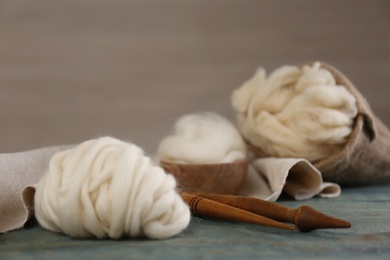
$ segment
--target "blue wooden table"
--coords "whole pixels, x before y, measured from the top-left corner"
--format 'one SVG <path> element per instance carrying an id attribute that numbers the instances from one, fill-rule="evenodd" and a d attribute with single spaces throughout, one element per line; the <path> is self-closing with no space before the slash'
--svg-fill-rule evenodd
<path id="1" fill-rule="evenodd" d="M 308 233 L 304 233 L 297 231 L 289 231 L 249 224 L 210 220 L 193 217 L 188 228 L 178 236 L 167 240 L 134 240 L 130 239 L 118 241 L 108 240 L 83 240 L 73 239 L 64 235 L 52 233 L 44 230 L 35 224 L 31 224 L 26 228 L 0 235 L 0 259 L 128 259 L 268 259 L 272 258 L 279 259 L 390 259 L 390 184 L 385 184 L 376 186 L 344 188 L 341 197 L 334 199 L 315 198 L 304 202 L 293 201 L 284 197 L 279 203 L 290 207 L 298 207 L 303 204 L 310 205 L 327 214 L 350 221 L 353 226 L 349 229 L 340 229 L 318 230 Z"/>

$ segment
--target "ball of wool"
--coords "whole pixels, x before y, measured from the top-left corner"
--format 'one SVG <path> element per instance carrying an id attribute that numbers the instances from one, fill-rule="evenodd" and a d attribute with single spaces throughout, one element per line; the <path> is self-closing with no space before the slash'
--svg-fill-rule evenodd
<path id="1" fill-rule="evenodd" d="M 186 228 L 190 219 L 190 212 L 187 206 L 175 190 L 176 183 L 172 175 L 168 175 L 159 167 L 152 165 L 151 161 L 140 148 L 133 144 L 124 142 L 110 137 L 104 137 L 87 141 L 73 148 L 54 155 L 50 162 L 49 170 L 37 185 L 35 197 L 35 215 L 40 225 L 46 229 L 56 232 L 62 232 L 73 237 L 86 238 L 90 237 L 118 239 L 124 237 L 148 237 L 154 239 L 163 239 L 176 235 Z"/>
<path id="2" fill-rule="evenodd" d="M 190 163 L 194 164 L 209 163 L 227 163 L 246 158 L 246 146 L 238 130 L 225 118 L 217 114 L 210 112 L 185 115 L 178 119 L 175 125 L 173 134 L 163 139 L 159 146 L 158 154 L 161 160 L 178 163 Z"/>
<path id="3" fill-rule="evenodd" d="M 283 66 L 274 72 L 267 78 L 264 69 L 259 69 L 253 77 L 247 81 L 238 89 L 233 92 L 232 99 L 233 106 L 237 113 L 238 128 L 245 139 L 269 156 L 280 157 L 289 157 L 304 158 L 312 162 L 317 161 L 331 154 L 342 147 L 350 133 L 357 113 L 356 101 L 353 95 L 346 90 L 344 86 L 337 85 L 331 73 L 320 66 L 318 62 L 311 66 L 305 66 L 301 68 L 296 66 Z"/>

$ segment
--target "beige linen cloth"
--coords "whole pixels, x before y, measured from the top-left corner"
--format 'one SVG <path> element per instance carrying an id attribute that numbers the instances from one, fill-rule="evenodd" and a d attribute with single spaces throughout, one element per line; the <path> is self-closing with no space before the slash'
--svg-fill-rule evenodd
<path id="1" fill-rule="evenodd" d="M 34 185 L 38 182 L 48 169 L 51 157 L 56 153 L 72 146 L 57 146 L 23 152 L 6 154 L 0 154 L 0 233 L 4 233 L 22 227 L 33 213 L 33 203 L 35 191 Z M 297 200 L 308 199 L 316 195 L 327 197 L 334 197 L 340 195 L 340 188 L 337 184 L 323 183 L 321 173 L 308 162 L 303 159 L 283 159 L 268 158 L 256 160 L 250 170 L 245 184 L 240 195 L 246 195 L 272 201 L 276 201 L 283 190 Z"/>
<path id="2" fill-rule="evenodd" d="M 240 192 L 239 195 L 254 197 L 270 201 L 275 201 L 278 199 L 282 192 L 284 192 L 296 200 L 302 200 L 309 199 L 315 196 L 330 198 L 339 196 L 341 193 L 341 189 L 338 184 L 327 182 L 323 182 L 322 176 L 319 170 L 314 167 L 311 163 L 304 159 L 294 158 L 263 158 L 253 161 L 249 168 L 248 175 Z"/>
<path id="3" fill-rule="evenodd" d="M 0 233 L 2 233 L 23 227 L 23 226 L 33 212 L 33 198 L 35 190 L 31 186 L 37 183 L 45 172 L 47 171 L 51 157 L 56 153 L 67 148 L 69 146 L 59 146 L 55 147 L 50 147 L 23 152 L 4 154 L 0 154 Z"/>

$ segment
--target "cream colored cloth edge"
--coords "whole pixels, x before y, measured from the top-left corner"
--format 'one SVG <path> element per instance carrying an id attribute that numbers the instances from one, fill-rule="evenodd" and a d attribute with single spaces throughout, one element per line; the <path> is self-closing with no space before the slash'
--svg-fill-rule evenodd
<path id="1" fill-rule="evenodd" d="M 35 190 L 34 186 L 48 169 L 50 160 L 53 155 L 58 152 L 68 148 L 71 146 L 57 146 L 16 153 L 12 153 L 0 154 L 0 233 L 4 233 L 11 230 L 21 228 L 32 214 L 33 210 L 33 199 Z"/>
<path id="2" fill-rule="evenodd" d="M 270 201 L 276 201 L 283 191 L 296 200 L 302 200 L 309 199 L 315 196 L 329 198 L 338 197 L 341 193 L 341 188 L 337 183 L 323 182 L 322 176 L 319 170 L 314 167 L 309 161 L 299 158 L 262 158 L 254 160 L 249 168 L 248 176 L 242 188 L 239 193 L 240 195 L 254 197 Z"/>

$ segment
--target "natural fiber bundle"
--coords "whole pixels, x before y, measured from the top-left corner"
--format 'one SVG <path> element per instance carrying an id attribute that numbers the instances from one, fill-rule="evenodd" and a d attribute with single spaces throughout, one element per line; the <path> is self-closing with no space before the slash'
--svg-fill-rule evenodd
<path id="1" fill-rule="evenodd" d="M 158 153 L 161 160 L 170 162 L 195 164 L 226 163 L 242 160 L 246 158 L 246 149 L 245 144 L 237 129 L 225 118 L 217 114 L 209 112 L 185 115 L 178 119 L 175 125 L 175 133 L 163 139 L 160 143 Z"/>
<path id="2" fill-rule="evenodd" d="M 254 77 L 249 80 L 240 88 L 233 93 L 233 105 L 237 112 L 238 127 L 246 140 L 252 145 L 262 150 L 266 156 L 304 158 L 312 163 L 328 156 L 342 147 L 352 130 L 353 120 L 357 112 L 355 98 L 342 86 L 337 86 L 333 76 L 327 71 L 321 68 L 317 62 L 314 66 L 305 66 L 301 68 L 294 66 L 283 66 L 267 77 L 263 69 L 258 70 Z"/>
<path id="3" fill-rule="evenodd" d="M 351 82 L 338 70 L 327 64 L 317 62 L 303 67 L 290 66 L 279 69 L 266 80 L 264 71 L 259 71 L 254 77 L 233 93 L 233 105 L 236 110 L 239 128 L 254 153 L 259 157 L 286 157 L 305 158 L 314 164 L 321 172 L 324 180 L 345 184 L 359 184 L 370 183 L 383 177 L 390 175 L 390 161 L 388 157 L 390 145 L 390 133 L 384 125 L 373 113 L 367 101 Z"/>
<path id="4" fill-rule="evenodd" d="M 190 211 L 174 188 L 176 184 L 173 176 L 165 174 L 163 170 L 159 167 L 152 165 L 150 160 L 138 146 L 109 137 L 105 137 L 85 142 L 74 148 L 56 154 L 51 160 L 49 170 L 37 185 L 35 197 L 35 212 L 37 220 L 44 228 L 56 232 L 62 232 L 71 236 L 84 238 L 90 237 L 118 239 L 124 237 L 147 237 L 155 239 L 167 238 L 177 234 L 188 226 L 190 218 Z"/>

